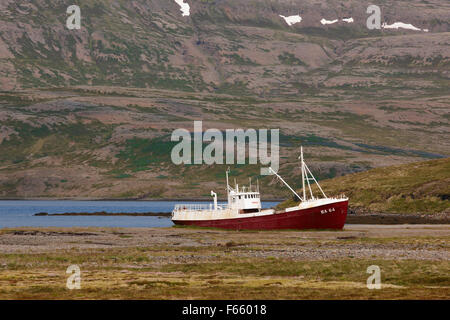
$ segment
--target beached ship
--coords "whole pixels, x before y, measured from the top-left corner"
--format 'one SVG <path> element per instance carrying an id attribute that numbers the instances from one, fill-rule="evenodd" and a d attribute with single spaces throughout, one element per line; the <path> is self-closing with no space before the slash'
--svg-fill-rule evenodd
<path id="1" fill-rule="evenodd" d="M 298 205 L 280 210 L 270 209 L 262 209 L 259 188 L 259 184 L 255 186 L 241 187 L 235 183 L 234 188 L 229 185 L 228 170 L 226 174 L 228 204 L 218 204 L 216 192 L 210 191 L 214 202 L 210 204 L 182 204 L 176 205 L 172 213 L 172 221 L 177 225 L 187 225 L 203 227 L 210 227 L 239 230 L 264 230 L 287 229 L 342 229 L 346 221 L 348 206 L 348 198 L 343 196 L 333 198 L 327 197 L 303 159 L 303 148 L 300 155 L 303 193 L 301 197 L 274 170 L 270 169 L 289 189 L 299 201 Z M 312 182 L 319 189 L 321 196 L 315 197 L 311 187 Z"/>

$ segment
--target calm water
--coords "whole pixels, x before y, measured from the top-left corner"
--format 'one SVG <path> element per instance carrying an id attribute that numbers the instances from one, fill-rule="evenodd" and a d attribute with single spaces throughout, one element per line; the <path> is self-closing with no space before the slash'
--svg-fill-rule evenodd
<path id="1" fill-rule="evenodd" d="M 0 201 L 0 228 L 23 227 L 86 227 L 90 226 L 95 227 L 168 227 L 173 225 L 169 217 L 142 217 L 120 216 L 116 217 L 108 216 L 32 216 L 36 213 L 42 212 L 53 213 L 80 212 L 95 212 L 104 211 L 113 213 L 126 212 L 171 212 L 175 204 L 182 203 L 191 203 L 187 201 L 78 201 Z M 278 202 L 263 202 L 262 206 L 266 208 L 275 206 Z M 211 203 L 209 202 L 190 202 L 193 203 Z"/>

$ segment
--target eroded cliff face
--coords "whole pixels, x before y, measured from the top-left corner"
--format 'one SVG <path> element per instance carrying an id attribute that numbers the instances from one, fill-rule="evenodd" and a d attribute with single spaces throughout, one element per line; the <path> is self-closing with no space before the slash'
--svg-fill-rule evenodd
<path id="1" fill-rule="evenodd" d="M 260 0 L 186 1 L 189 5 L 189 15 L 184 15 L 179 5 L 174 0 L 138 1 L 101 0 L 81 2 L 81 30 L 66 29 L 67 8 L 72 2 L 39 0 L 25 1 L 2 0 L 0 6 L 0 81 L 2 90 L 10 90 L 33 87 L 52 87 L 82 85 L 111 85 L 162 88 L 192 91 L 221 92 L 240 94 L 293 94 L 301 87 L 325 85 L 329 74 L 350 70 L 347 74 L 360 75 L 359 65 L 370 73 L 374 70 L 390 73 L 397 68 L 406 68 L 415 73 L 420 68 L 436 68 L 436 72 L 447 72 L 449 67 L 449 38 L 450 4 L 446 1 L 385 1 L 381 6 L 381 22 L 390 25 L 401 22 L 421 30 L 395 29 L 368 30 L 366 26 L 368 1 L 272 1 Z M 280 15 L 287 17 L 295 15 L 301 17 L 301 21 L 290 25 Z M 341 77 L 331 83 L 353 84 L 355 79 Z"/>

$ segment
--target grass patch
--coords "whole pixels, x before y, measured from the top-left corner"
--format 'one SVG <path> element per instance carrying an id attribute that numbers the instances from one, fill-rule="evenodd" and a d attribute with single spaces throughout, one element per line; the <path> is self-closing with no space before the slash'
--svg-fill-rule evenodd
<path id="1" fill-rule="evenodd" d="M 350 198 L 350 206 L 374 212 L 401 213 L 424 213 L 429 214 L 442 212 L 450 208 L 450 204 L 448 200 L 450 196 L 450 158 L 447 158 L 396 166 L 372 169 L 368 171 L 356 173 L 319 182 L 323 189 L 334 195 L 344 194 Z M 279 204 L 278 209 L 291 206 L 297 204 L 292 199 Z"/>

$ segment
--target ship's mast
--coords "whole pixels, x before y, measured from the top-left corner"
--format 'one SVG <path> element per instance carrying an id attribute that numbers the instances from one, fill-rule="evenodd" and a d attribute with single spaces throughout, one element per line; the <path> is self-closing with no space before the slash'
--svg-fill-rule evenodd
<path id="1" fill-rule="evenodd" d="M 229 179 L 228 174 L 230 170 L 230 169 L 229 167 L 226 171 L 226 179 L 227 189 L 226 187 L 227 191 L 227 197 L 228 205 L 230 205 L 230 192 Z"/>
<path id="2" fill-rule="evenodd" d="M 307 200 L 306 195 L 306 189 L 305 180 L 307 182 L 310 194 L 311 199 L 314 200 L 315 198 L 313 194 L 311 186 L 310 181 L 314 181 L 317 186 L 322 194 L 324 198 L 327 198 L 326 194 L 323 191 L 319 184 L 310 170 L 304 161 L 303 151 L 303 147 L 301 145 L 301 151 L 299 159 L 301 160 L 302 183 L 303 194 L 303 198 L 305 202 Z"/>
<path id="3" fill-rule="evenodd" d="M 289 189 L 292 192 L 303 202 L 308 200 L 306 196 L 306 188 L 305 179 L 307 182 L 308 186 L 311 199 L 311 200 L 315 200 L 316 199 L 313 194 L 311 186 L 310 181 L 314 181 L 317 186 L 322 194 L 324 198 L 327 198 L 326 194 L 323 191 L 319 184 L 310 170 L 304 161 L 303 150 L 302 146 L 299 158 L 301 161 L 302 188 L 303 190 L 303 197 L 301 197 L 288 185 L 286 181 L 280 176 L 271 168 L 269 168 L 269 171 L 277 176 Z"/>
<path id="4" fill-rule="evenodd" d="M 303 199 L 307 200 L 306 199 L 305 180 L 305 170 L 304 165 L 303 152 L 303 148 L 301 145 L 301 153 L 300 157 L 301 161 L 301 167 L 302 181 Z"/>

